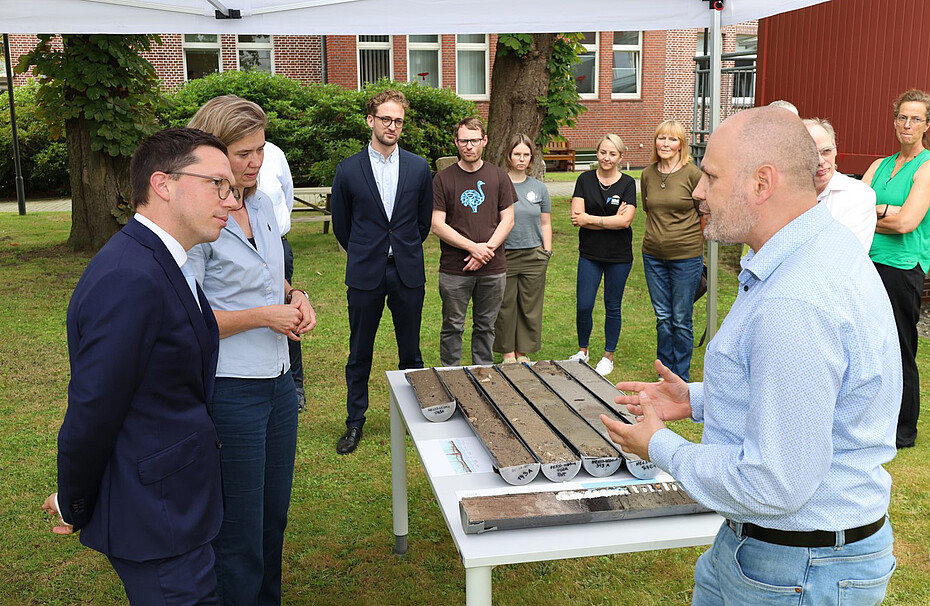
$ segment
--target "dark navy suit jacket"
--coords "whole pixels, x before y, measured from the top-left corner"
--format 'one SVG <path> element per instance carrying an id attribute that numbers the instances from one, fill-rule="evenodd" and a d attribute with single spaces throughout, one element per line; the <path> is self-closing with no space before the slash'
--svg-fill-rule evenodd
<path id="1" fill-rule="evenodd" d="M 367 145 L 362 151 L 339 164 L 333 182 L 331 204 L 333 233 L 347 253 L 346 286 L 362 290 L 372 290 L 378 287 L 385 275 L 389 245 L 392 249 L 398 275 L 406 287 L 413 288 L 426 284 L 422 244 L 430 230 L 433 198 L 432 179 L 426 160 L 399 147 L 399 174 L 392 216 L 389 222 L 372 171 Z"/>
<path id="2" fill-rule="evenodd" d="M 217 535 L 222 519 L 222 497 L 217 433 L 205 406 L 212 396 L 218 348 L 218 329 L 208 303 L 198 286 L 200 308 L 173 257 L 159 238 L 148 228 L 133 219 L 91 260 L 74 291 L 66 316 L 71 373 L 68 408 L 58 439 L 58 501 L 65 521 L 72 523 L 86 546 L 115 557 L 137 561 L 177 556 L 209 542 Z"/>

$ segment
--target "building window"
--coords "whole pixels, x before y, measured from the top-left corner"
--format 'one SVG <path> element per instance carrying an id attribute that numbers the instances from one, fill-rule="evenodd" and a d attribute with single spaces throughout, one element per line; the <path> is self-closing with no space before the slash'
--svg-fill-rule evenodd
<path id="1" fill-rule="evenodd" d="M 584 47 L 584 52 L 578 54 L 580 62 L 573 65 L 572 72 L 580 98 L 585 99 L 597 99 L 597 75 L 599 34 L 595 32 L 582 32 L 583 38 L 581 43 Z"/>
<path id="2" fill-rule="evenodd" d="M 184 71 L 186 80 L 201 78 L 209 74 L 222 71 L 222 63 L 220 59 L 221 48 L 218 34 L 184 34 L 183 42 Z"/>
<path id="3" fill-rule="evenodd" d="M 489 81 L 489 47 L 488 34 L 457 34 L 456 39 L 456 92 L 464 98 L 477 99 L 488 99 Z"/>
<path id="4" fill-rule="evenodd" d="M 733 105 L 749 107 L 754 106 L 755 94 L 755 79 L 756 57 L 758 39 L 756 35 L 735 35 L 735 50 L 733 78 L 732 99 Z"/>
<path id="5" fill-rule="evenodd" d="M 638 31 L 618 31 L 613 33 L 613 41 L 612 98 L 640 98 L 641 80 L 641 69 L 642 33 Z"/>
<path id="6" fill-rule="evenodd" d="M 393 79 L 392 43 L 390 35 L 358 35 L 358 54 L 359 88 L 363 87 L 367 84 L 376 82 L 381 79 Z"/>
<path id="7" fill-rule="evenodd" d="M 238 35 L 237 40 L 239 71 L 260 71 L 273 73 L 273 43 L 271 35 Z"/>
<path id="8" fill-rule="evenodd" d="M 441 87 L 440 60 L 440 35 L 410 35 L 407 40 L 408 58 L 408 81 L 415 81 L 423 85 L 437 88 Z"/>

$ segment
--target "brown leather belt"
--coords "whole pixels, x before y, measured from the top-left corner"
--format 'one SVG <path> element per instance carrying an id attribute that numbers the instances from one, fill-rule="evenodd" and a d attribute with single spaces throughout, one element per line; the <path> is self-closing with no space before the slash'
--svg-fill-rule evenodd
<path id="1" fill-rule="evenodd" d="M 726 520 L 727 524 L 740 538 L 747 537 L 774 544 L 786 546 L 811 548 L 816 547 L 831 547 L 840 543 L 838 535 L 843 531 L 844 537 L 841 544 L 850 544 L 866 538 L 878 531 L 885 524 L 885 516 L 882 517 L 872 523 L 842 531 L 790 531 L 771 529 L 748 523 L 742 523 L 741 528 L 739 523 L 729 519 Z"/>

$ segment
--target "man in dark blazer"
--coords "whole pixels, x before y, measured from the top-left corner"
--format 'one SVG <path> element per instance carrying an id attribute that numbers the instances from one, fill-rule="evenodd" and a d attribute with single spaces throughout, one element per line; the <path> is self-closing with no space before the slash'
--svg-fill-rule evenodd
<path id="1" fill-rule="evenodd" d="M 408 103 L 402 92 L 387 89 L 367 101 L 367 122 L 372 131 L 370 146 L 339 164 L 333 183 L 331 203 L 333 232 L 347 253 L 346 278 L 350 335 L 350 355 L 345 369 L 347 388 L 347 430 L 337 443 L 337 454 L 347 454 L 355 450 L 361 437 L 369 402 L 368 389 L 375 338 L 386 299 L 393 318 L 400 369 L 423 368 L 419 344 L 421 318 L 425 289 L 425 276 L 422 244 L 429 232 L 433 193 L 431 175 L 426 160 L 398 147 L 397 142 L 401 132 Z"/>
<path id="2" fill-rule="evenodd" d="M 130 170 L 136 216 L 102 248 L 85 269 L 68 307 L 67 328 L 71 372 L 67 411 L 58 438 L 58 490 L 42 506 L 60 517 L 55 534 L 79 532 L 81 543 L 106 555 L 122 580 L 131 604 L 218 604 L 211 544 L 222 522 L 222 501 L 217 433 L 205 406 L 212 396 L 219 338 L 215 318 L 201 289 L 181 273 L 187 250 L 197 243 L 217 240 L 229 211 L 241 205 L 230 191 L 231 171 L 224 144 L 211 135 L 187 128 L 162 130 L 142 143 L 133 156 Z"/>

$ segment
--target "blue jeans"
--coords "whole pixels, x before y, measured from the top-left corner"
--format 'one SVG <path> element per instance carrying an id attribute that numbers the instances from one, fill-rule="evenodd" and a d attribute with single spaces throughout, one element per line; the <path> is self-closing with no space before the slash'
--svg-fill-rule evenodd
<path id="1" fill-rule="evenodd" d="M 602 276 L 604 281 L 605 331 L 605 352 L 612 352 L 616 350 L 622 323 L 621 304 L 626 281 L 632 267 L 632 263 L 612 263 L 593 261 L 579 256 L 577 271 L 576 294 L 576 322 L 579 348 L 588 348 L 593 325 L 592 314 Z"/>
<path id="2" fill-rule="evenodd" d="M 657 358 L 667 367 L 686 382 L 690 380 L 690 365 L 693 349 L 693 311 L 694 297 L 702 275 L 702 256 L 678 260 L 665 260 L 643 253 L 644 272 L 651 300 L 656 316 L 657 346 Z"/>
<path id="3" fill-rule="evenodd" d="M 293 477 L 297 434 L 297 398 L 294 382 L 289 371 L 274 379 L 217 378 L 214 397 L 208 408 L 213 419 L 222 445 L 220 451 L 223 482 L 224 517 L 220 532 L 213 542 L 216 559 L 215 567 L 219 592 L 226 606 L 237 604 L 252 605 L 281 604 L 281 565 L 284 531 L 286 526 Z"/>
<path id="4" fill-rule="evenodd" d="M 888 520 L 878 532 L 860 541 L 838 547 L 804 548 L 775 545 L 750 538 L 740 539 L 724 522 L 711 548 L 700 557 L 695 567 L 695 586 L 691 606 L 753 605 L 760 606 L 802 605 L 807 606 L 872 606 L 882 603 L 888 582 L 897 565 L 892 550 L 894 537 Z"/>

